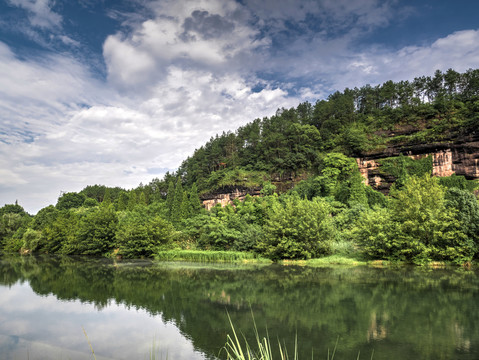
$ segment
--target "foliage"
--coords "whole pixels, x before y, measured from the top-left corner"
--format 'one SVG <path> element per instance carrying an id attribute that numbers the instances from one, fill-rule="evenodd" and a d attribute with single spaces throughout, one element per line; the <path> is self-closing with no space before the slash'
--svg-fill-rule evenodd
<path id="1" fill-rule="evenodd" d="M 58 210 L 68 210 L 73 208 L 77 208 L 83 205 L 84 202 L 86 198 L 86 196 L 80 193 L 71 192 L 67 192 L 60 196 L 57 202 L 56 207 Z"/>
<path id="2" fill-rule="evenodd" d="M 445 201 L 446 208 L 456 210 L 455 216 L 456 220 L 460 222 L 460 226 L 462 231 L 470 241 L 474 242 L 476 251 L 479 247 L 479 203 L 476 197 L 470 192 L 466 190 L 455 188 L 454 187 L 446 190 L 445 195 Z"/>
<path id="3" fill-rule="evenodd" d="M 426 175 L 420 178 L 414 176 L 408 179 L 401 190 L 395 189 L 391 192 L 392 197 L 388 208 L 375 209 L 365 213 L 354 230 L 353 235 L 366 254 L 374 258 L 382 258 L 422 263 L 433 260 L 448 260 L 461 263 L 471 260 L 475 252 L 474 242 L 466 235 L 456 214 L 460 209 L 446 206 L 444 189 L 440 186 L 436 178 Z"/>
<path id="4" fill-rule="evenodd" d="M 30 229 L 27 229 L 22 238 L 23 242 L 22 247 L 26 249 L 28 249 L 34 252 L 38 250 L 41 244 L 41 241 L 42 235 L 41 231 L 35 230 L 28 228 Z"/>
<path id="5" fill-rule="evenodd" d="M 101 255 L 112 251 L 115 245 L 115 235 L 118 222 L 118 218 L 111 205 L 109 206 L 101 207 L 92 211 L 81 218 L 78 225 L 78 229 L 75 237 L 65 248 L 65 252 L 74 254 L 95 255 Z"/>
<path id="6" fill-rule="evenodd" d="M 232 169 L 227 168 L 212 172 L 206 184 L 208 190 L 211 191 L 232 187 L 249 188 L 261 187 L 267 177 L 266 172 L 257 171 L 253 171 L 247 170 L 240 168 Z"/>
<path id="7" fill-rule="evenodd" d="M 56 253 L 60 252 L 69 253 L 75 253 L 76 233 L 79 222 L 79 217 L 72 210 L 68 211 L 57 212 L 54 220 L 46 225 L 42 232 L 42 236 L 41 243 L 38 250 L 45 253 Z"/>
<path id="8" fill-rule="evenodd" d="M 173 226 L 167 221 L 158 216 L 149 216 L 144 212 L 133 212 L 129 211 L 121 215 L 116 233 L 117 246 L 119 247 L 119 254 L 127 258 L 140 257 L 152 257 L 159 250 L 162 245 L 165 245 L 171 241 L 174 231 Z"/>
<path id="9" fill-rule="evenodd" d="M 471 192 L 478 188 L 479 184 L 477 180 L 468 180 L 463 176 L 454 174 L 448 177 L 443 177 L 439 178 L 439 184 L 449 189 L 454 188 L 465 190 Z"/>
<path id="10" fill-rule="evenodd" d="M 0 210 L 0 250 L 3 250 L 7 252 L 14 252 L 19 250 L 22 245 L 21 238 L 26 226 L 31 222 L 31 218 L 19 204 L 5 204 Z"/>
<path id="11" fill-rule="evenodd" d="M 403 186 L 403 185 L 409 176 L 415 176 L 420 177 L 426 174 L 431 175 L 433 166 L 432 161 L 432 157 L 428 156 L 423 158 L 415 159 L 415 160 L 407 156 L 399 155 L 401 156 L 382 159 L 378 160 L 379 164 L 381 165 L 379 169 L 383 173 L 391 175 L 396 178 L 396 188 Z"/>
<path id="12" fill-rule="evenodd" d="M 226 262 L 249 261 L 254 260 L 264 262 L 268 260 L 259 257 L 258 254 L 252 252 L 236 251 L 190 250 L 160 250 L 155 255 L 155 259 L 165 261 L 183 261 L 206 262 Z"/>
<path id="13" fill-rule="evenodd" d="M 305 200 L 293 195 L 285 198 L 283 203 L 279 201 L 275 202 L 269 211 L 265 224 L 263 228 L 264 234 L 264 240 L 259 243 L 258 247 L 265 256 L 274 260 L 286 258 L 291 259 L 307 259 L 330 253 L 331 242 L 334 237 L 334 229 L 330 215 L 330 206 L 323 200 L 316 198 L 311 201 Z"/>

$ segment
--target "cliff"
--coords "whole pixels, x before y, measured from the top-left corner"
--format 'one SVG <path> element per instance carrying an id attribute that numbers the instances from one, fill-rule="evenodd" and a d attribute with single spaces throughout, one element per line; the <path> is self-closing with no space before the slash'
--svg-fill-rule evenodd
<path id="1" fill-rule="evenodd" d="M 214 193 L 206 194 L 201 197 L 203 205 L 207 211 L 208 210 L 219 204 L 223 207 L 229 204 L 232 204 L 235 199 L 243 201 L 247 195 L 256 196 L 260 196 L 260 189 L 233 188 L 235 189 L 225 189 L 225 192 L 218 193 Z"/>
<path id="2" fill-rule="evenodd" d="M 444 142 L 439 143 L 421 144 L 406 144 L 391 146 L 381 151 L 374 152 L 361 156 L 356 159 L 361 173 L 365 180 L 366 184 L 383 193 L 387 193 L 395 178 L 381 171 L 380 159 L 395 157 L 402 154 L 413 159 L 418 159 L 430 156 L 432 157 L 432 175 L 443 177 L 450 176 L 453 174 L 462 175 L 468 179 L 479 179 L 479 132 L 476 131 L 469 134 L 451 138 Z"/>
<path id="3" fill-rule="evenodd" d="M 365 153 L 356 158 L 360 173 L 365 178 L 365 184 L 387 195 L 392 184 L 396 181 L 397 178 L 381 169 L 381 159 L 392 158 L 402 155 L 407 156 L 415 160 L 431 156 L 432 160 L 432 175 L 442 177 L 452 176 L 452 174 L 461 175 L 468 179 L 479 179 L 479 130 L 464 134 L 451 136 L 441 142 L 412 144 L 408 143 L 390 145 L 382 150 Z M 236 199 L 242 201 L 247 195 L 260 196 L 260 188 L 249 188 L 242 186 L 231 186 L 201 196 L 204 207 L 208 210 L 218 204 L 225 206 L 232 203 Z M 286 192 L 299 182 L 307 177 L 307 172 L 299 175 L 291 173 L 280 177 L 273 175 L 271 178 L 279 193 Z M 413 134 L 418 129 L 408 131 Z M 392 137 L 398 134 L 390 132 Z"/>

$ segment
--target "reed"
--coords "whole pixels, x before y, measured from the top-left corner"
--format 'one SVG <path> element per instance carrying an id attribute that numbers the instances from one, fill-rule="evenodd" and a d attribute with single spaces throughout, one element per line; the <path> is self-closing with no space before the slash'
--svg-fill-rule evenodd
<path id="1" fill-rule="evenodd" d="M 269 260 L 262 258 L 257 254 L 253 253 L 234 251 L 225 251 L 203 250 L 167 250 L 158 252 L 155 256 L 156 260 L 167 261 L 180 261 L 203 262 L 269 262 Z"/>
<path id="2" fill-rule="evenodd" d="M 92 355 L 94 359 L 95 360 L 96 360 L 96 357 L 91 343 L 87 335 L 86 330 L 82 327 L 83 332 L 86 338 L 90 348 Z"/>
<path id="3" fill-rule="evenodd" d="M 253 316 L 253 322 L 256 345 L 254 348 L 250 345 L 244 336 L 242 336 L 243 341 L 240 340 L 228 313 L 228 317 L 232 332 L 232 337 L 229 333 L 227 336 L 227 341 L 223 349 L 226 354 L 227 360 L 273 360 L 273 354 L 268 332 L 267 331 L 265 337 L 261 338 L 258 332 L 256 324 Z M 279 353 L 279 360 L 289 360 L 288 352 L 285 346 L 278 341 Z M 298 360 L 297 345 L 297 337 L 295 343 L 294 356 L 294 360 Z"/>
<path id="4" fill-rule="evenodd" d="M 278 355 L 274 358 L 268 331 L 266 329 L 266 336 L 261 338 L 256 325 L 253 314 L 252 313 L 255 339 L 255 344 L 251 345 L 249 344 L 244 335 L 241 335 L 242 341 L 238 335 L 229 315 L 228 313 L 228 317 L 231 327 L 232 335 L 228 334 L 226 343 L 222 350 L 225 351 L 227 360 L 274 360 L 272 359 L 286 360 L 290 360 L 286 346 L 278 340 Z M 327 360 L 334 360 L 339 340 L 339 336 L 332 351 L 328 349 Z M 296 335 L 293 356 L 292 360 L 299 360 L 298 353 L 298 340 Z M 360 353 L 359 351 L 356 360 L 360 360 Z M 370 360 L 373 360 L 374 352 L 373 350 Z M 315 358 L 312 355 L 311 359 Z"/>

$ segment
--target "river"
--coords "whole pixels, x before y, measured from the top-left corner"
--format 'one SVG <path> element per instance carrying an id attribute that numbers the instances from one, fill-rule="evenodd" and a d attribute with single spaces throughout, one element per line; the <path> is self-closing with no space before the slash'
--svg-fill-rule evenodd
<path id="1" fill-rule="evenodd" d="M 300 359 L 325 359 L 335 351 L 335 359 L 378 359 L 479 359 L 479 273 L 473 270 L 420 268 L 416 267 L 376 268 L 367 266 L 319 268 L 294 266 L 170 263 L 62 257 L 4 257 L 0 257 L 0 359 L 91 359 L 93 349 L 96 359 L 206 359 L 225 358 L 222 349 L 231 330 L 228 315 L 238 331 L 244 333 L 250 343 L 254 343 L 254 320 L 261 336 L 268 334 L 275 350 L 278 340 L 285 344 L 292 358 L 296 337 Z"/>

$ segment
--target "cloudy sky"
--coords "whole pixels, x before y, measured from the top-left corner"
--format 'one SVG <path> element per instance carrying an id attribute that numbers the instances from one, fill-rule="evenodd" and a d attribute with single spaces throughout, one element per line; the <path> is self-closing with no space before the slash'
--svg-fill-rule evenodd
<path id="1" fill-rule="evenodd" d="M 0 5 L 0 205 L 17 201 L 31 214 L 50 204 L 55 204 L 61 191 L 78 191 L 88 185 L 99 184 L 131 188 L 176 169 L 184 159 L 216 133 L 234 129 L 256 118 L 273 115 L 277 108 L 295 106 L 304 101 L 314 102 L 327 97 L 331 92 L 349 87 L 410 79 L 422 75 L 432 75 L 435 69 L 464 71 L 479 66 L 479 2 L 471 0 L 236 0 L 1 0 Z"/>

